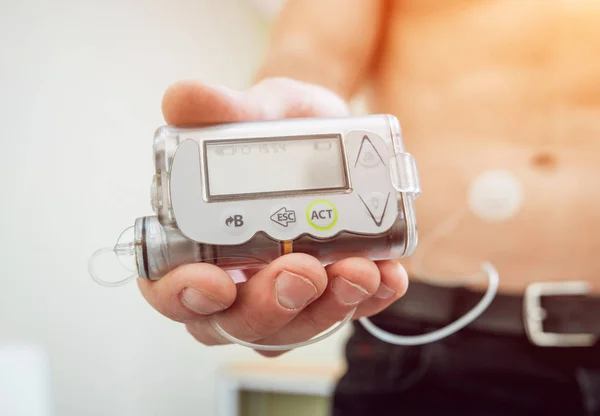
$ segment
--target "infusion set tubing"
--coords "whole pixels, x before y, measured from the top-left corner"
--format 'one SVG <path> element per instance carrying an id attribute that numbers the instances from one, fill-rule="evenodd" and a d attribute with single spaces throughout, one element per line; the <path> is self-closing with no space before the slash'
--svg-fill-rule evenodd
<path id="1" fill-rule="evenodd" d="M 421 192 L 415 160 L 404 150 L 399 122 L 389 114 L 340 119 L 301 119 L 238 123 L 187 129 L 164 126 L 157 130 L 154 142 L 155 172 L 151 187 L 151 205 L 156 215 L 137 218 L 133 227 L 133 238 L 123 242 L 123 234 L 110 250 L 120 256 L 134 256 L 136 268 L 135 274 L 119 282 L 109 282 L 100 278 L 94 270 L 93 261 L 100 250 L 90 260 L 90 274 L 98 283 L 108 286 L 117 286 L 135 278 L 157 280 L 175 268 L 185 264 L 202 262 L 215 265 L 225 270 L 241 270 L 261 268 L 284 254 L 305 253 L 318 259 L 325 265 L 349 257 L 362 257 L 374 260 L 397 259 L 410 256 L 417 247 L 417 230 L 414 200 Z M 306 192 L 278 192 L 235 195 L 230 199 L 220 197 L 211 206 L 208 178 L 207 142 L 189 140 L 192 133 L 218 138 L 220 143 L 233 143 L 241 137 L 244 143 L 262 143 L 266 140 L 277 140 L 282 143 L 299 142 L 298 137 L 328 136 L 333 144 L 339 135 L 339 149 L 346 180 L 343 192 L 336 192 L 326 187 Z M 314 229 L 307 232 L 298 231 L 290 238 L 275 238 L 272 231 L 265 222 L 241 241 L 239 236 L 230 236 L 212 223 L 221 222 L 213 207 L 225 208 L 238 204 L 250 204 L 248 209 L 252 215 L 253 206 L 267 201 L 278 201 L 283 205 L 296 202 L 303 198 L 328 198 L 344 210 L 337 228 L 325 232 L 334 225 L 312 224 Z M 474 309 L 452 324 L 433 333 L 409 337 L 388 333 L 376 327 L 366 318 L 358 319 L 372 335 L 389 343 L 404 345 L 422 344 L 440 339 L 462 328 L 482 313 L 495 296 L 499 278 L 491 265 L 484 264 L 482 270 L 489 277 L 490 284 L 480 303 Z M 337 325 L 324 334 L 305 342 L 288 345 L 266 345 L 250 343 L 233 337 L 212 320 L 213 327 L 228 340 L 254 349 L 271 350 L 287 350 L 316 342 L 334 333 L 353 317 L 354 309 Z M 388 188 L 381 184 L 386 181 L 373 180 L 373 162 L 380 163 L 389 171 Z M 389 195 L 370 207 L 358 191 L 378 187 L 372 195 Z M 354 192 L 366 209 L 358 203 L 351 208 L 345 204 Z M 296 227 L 307 226 L 301 216 L 294 211 Z M 308 141 L 292 156 L 302 160 Z M 337 221 L 338 212 L 330 202 L 317 199 L 314 203 L 330 203 Z M 214 209 L 205 220 L 201 214 L 202 209 Z M 363 164 L 366 179 L 356 174 Z M 190 177 L 198 181 L 194 195 Z M 360 159 L 363 155 L 372 156 L 371 161 Z M 377 229 L 384 220 L 385 213 L 387 225 Z M 367 216 L 359 213 L 368 212 L 373 222 Z M 198 211 L 191 210 L 196 203 Z"/>

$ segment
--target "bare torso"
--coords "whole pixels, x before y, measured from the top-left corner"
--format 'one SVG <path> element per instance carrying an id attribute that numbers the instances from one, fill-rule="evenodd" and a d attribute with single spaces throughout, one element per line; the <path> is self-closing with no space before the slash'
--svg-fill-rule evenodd
<path id="1" fill-rule="evenodd" d="M 518 293 L 533 281 L 588 280 L 600 294 L 600 187 L 600 1 L 477 0 L 444 2 L 429 0 L 391 1 L 388 32 L 374 76 L 374 111 L 394 113 L 402 123 L 407 149 L 418 161 L 423 191 L 417 202 L 420 244 L 415 255 L 419 262 L 408 260 L 403 262 L 413 276 L 426 275 L 451 283 L 463 282 L 465 276 L 477 271 L 481 261 L 491 261 L 501 274 L 501 290 Z M 521 207 L 511 218 L 501 221 L 484 220 L 467 211 L 467 193 L 472 181 L 490 168 L 510 171 L 520 181 L 524 197 Z M 452 216 L 458 222 L 436 239 L 440 227 Z"/>

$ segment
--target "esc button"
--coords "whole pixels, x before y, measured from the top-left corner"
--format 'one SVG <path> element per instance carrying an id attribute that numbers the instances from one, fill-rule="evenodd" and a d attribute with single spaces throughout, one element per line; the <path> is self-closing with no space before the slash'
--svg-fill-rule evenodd
<path id="1" fill-rule="evenodd" d="M 328 201 L 324 200 L 316 200 L 309 205 L 306 212 L 306 217 L 309 224 L 314 228 L 318 230 L 329 230 L 335 225 L 338 219 L 338 212 L 334 205 Z"/>
<path id="2" fill-rule="evenodd" d="M 273 223 L 278 225 L 275 227 L 283 227 L 289 229 L 293 228 L 296 223 L 296 212 L 288 206 L 284 205 L 275 207 L 271 212 L 270 218 Z"/>

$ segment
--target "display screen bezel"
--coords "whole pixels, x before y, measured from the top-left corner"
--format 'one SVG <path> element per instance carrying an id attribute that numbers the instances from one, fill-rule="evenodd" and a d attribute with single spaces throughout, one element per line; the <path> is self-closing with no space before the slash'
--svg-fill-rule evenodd
<path id="1" fill-rule="evenodd" d="M 297 196 L 346 193 L 351 192 L 351 186 L 347 160 L 346 151 L 342 135 L 338 133 L 333 133 L 329 134 L 322 134 L 290 136 L 254 137 L 250 138 L 203 140 L 203 173 L 204 197 L 207 202 L 217 202 L 233 200 L 258 199 L 291 196 Z M 255 143 L 266 143 L 290 140 L 314 140 L 317 139 L 335 139 L 339 141 L 339 145 L 342 161 L 342 176 L 344 182 L 342 186 L 336 187 L 302 189 L 284 190 L 268 192 L 256 192 L 220 195 L 211 195 L 210 191 L 207 148 L 209 145 L 230 144 Z"/>

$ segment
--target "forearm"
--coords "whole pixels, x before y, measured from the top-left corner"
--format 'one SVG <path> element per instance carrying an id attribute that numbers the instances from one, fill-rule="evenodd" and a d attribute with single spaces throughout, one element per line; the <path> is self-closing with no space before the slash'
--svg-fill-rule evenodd
<path id="1" fill-rule="evenodd" d="M 322 0 L 317 3 L 312 0 L 289 0 L 283 10 L 279 20 L 274 27 L 267 56 L 257 75 L 258 79 L 283 76 L 324 86 L 347 99 L 351 97 L 367 76 L 385 24 L 385 0 Z"/>

